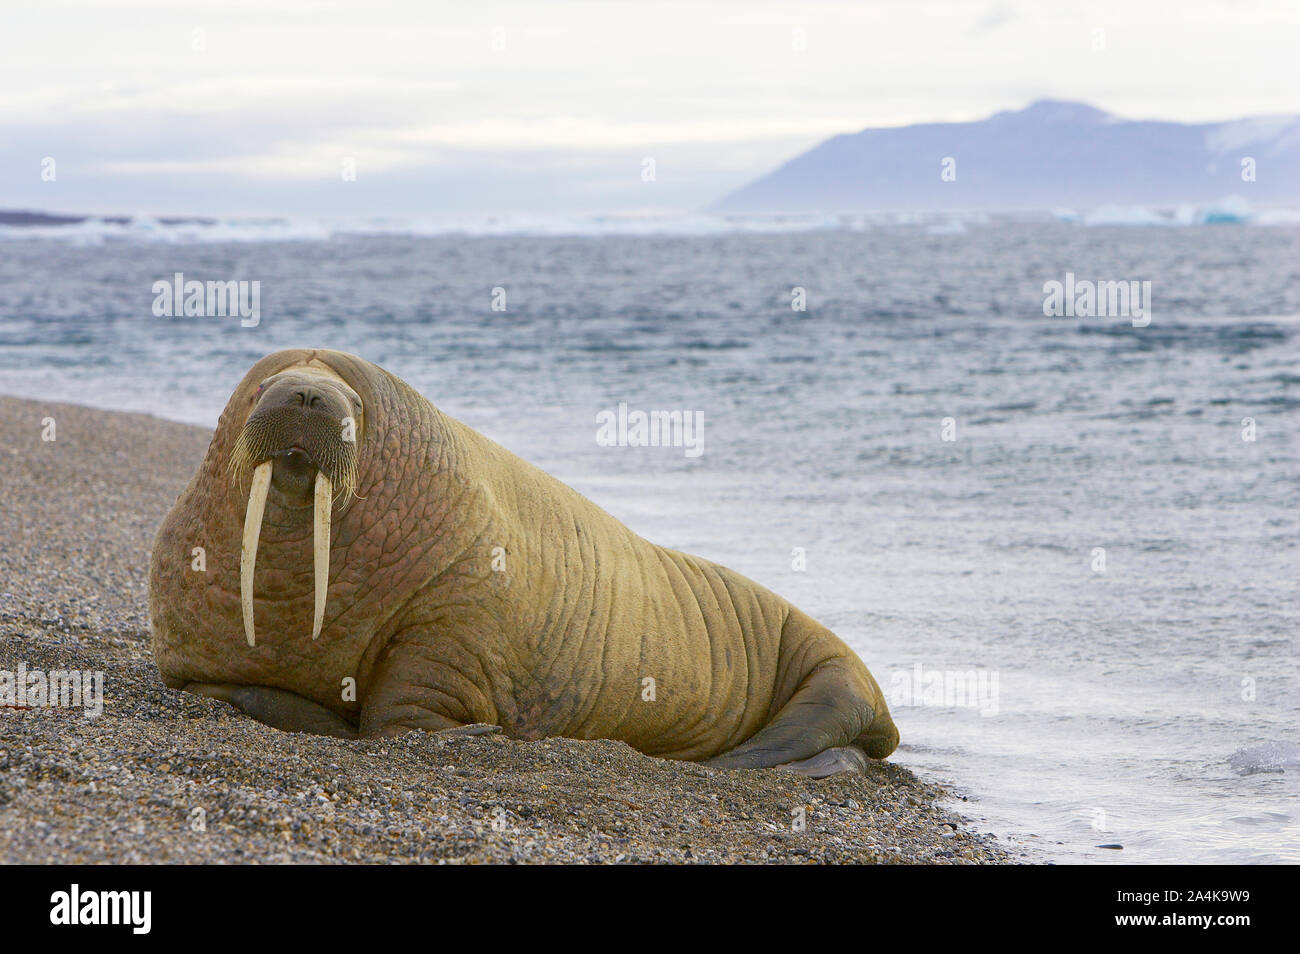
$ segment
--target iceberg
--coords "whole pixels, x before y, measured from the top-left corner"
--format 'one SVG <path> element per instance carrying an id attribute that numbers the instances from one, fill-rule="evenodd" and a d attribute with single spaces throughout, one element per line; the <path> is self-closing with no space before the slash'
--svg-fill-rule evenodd
<path id="1" fill-rule="evenodd" d="M 1201 210 L 1200 219 L 1202 224 L 1242 223 L 1251 221 L 1253 217 L 1249 204 L 1244 198 L 1236 195 L 1231 195 L 1210 204 Z"/>

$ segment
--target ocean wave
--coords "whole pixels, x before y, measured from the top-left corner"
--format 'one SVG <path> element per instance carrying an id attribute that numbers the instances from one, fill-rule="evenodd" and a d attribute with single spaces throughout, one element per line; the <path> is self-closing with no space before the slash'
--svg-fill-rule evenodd
<path id="1" fill-rule="evenodd" d="M 333 220 L 324 218 L 195 218 L 173 219 L 143 216 L 70 218 L 6 225 L 0 216 L 0 240 L 56 240 L 85 245 L 121 242 L 148 244 L 220 244 L 225 243 L 319 241 L 350 237 L 434 237 L 452 235 L 499 237 L 517 236 L 580 237 L 675 235 L 684 236 L 739 233 L 781 233 L 853 227 L 837 215 L 718 216 L 701 214 L 636 216 L 500 215 L 454 216 L 402 219 Z"/>
<path id="2" fill-rule="evenodd" d="M 1072 209 L 1055 209 L 1053 215 L 1058 221 L 1092 227 L 1142 227 L 1153 226 L 1162 227 L 1195 226 L 1225 224 L 1248 224 L 1266 226 L 1290 226 L 1300 224 L 1300 210 L 1291 208 L 1254 209 L 1246 199 L 1238 195 L 1230 195 L 1208 203 L 1196 205 L 1186 203 L 1170 208 L 1142 205 L 1107 204 L 1082 213 Z"/>
<path id="3" fill-rule="evenodd" d="M 1289 742 L 1278 742 L 1274 741 L 1238 750 L 1228 758 L 1229 765 L 1237 774 L 1246 775 L 1266 772 L 1279 773 L 1300 768 L 1300 745 Z"/>
<path id="4" fill-rule="evenodd" d="M 973 228 L 1027 219 L 1087 226 L 1151 226 L 1201 225 L 1228 222 L 1275 226 L 1300 224 L 1300 210 L 1286 209 L 1252 210 L 1236 196 L 1209 205 L 1164 211 L 1143 206 L 1107 206 L 1083 213 L 1063 209 L 1036 214 L 969 211 L 754 214 L 718 214 L 702 213 L 590 215 L 518 214 L 451 215 L 411 218 L 335 219 L 324 217 L 261 217 L 55 216 L 0 211 L 0 240 L 48 240 L 80 245 L 115 243 L 152 244 L 214 244 L 264 242 L 316 242 L 359 237 L 435 237 L 453 235 L 476 237 L 580 237 L 702 236 L 744 233 L 760 234 L 889 229 L 917 230 L 932 236 L 969 236 Z"/>

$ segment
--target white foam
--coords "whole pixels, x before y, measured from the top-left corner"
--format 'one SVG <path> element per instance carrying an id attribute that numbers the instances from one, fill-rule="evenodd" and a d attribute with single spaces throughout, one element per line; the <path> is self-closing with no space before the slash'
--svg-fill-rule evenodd
<path id="1" fill-rule="evenodd" d="M 1229 757 L 1228 764 L 1239 774 L 1246 775 L 1264 772 L 1284 772 L 1300 769 L 1300 746 L 1295 743 L 1274 741 L 1239 750 Z"/>
<path id="2" fill-rule="evenodd" d="M 1085 214 L 1082 220 L 1085 226 L 1161 226 L 1171 224 L 1171 220 L 1143 206 L 1104 205 Z"/>
<path id="3" fill-rule="evenodd" d="M 829 214 L 767 214 L 653 213 L 596 215 L 518 214 L 451 215 L 405 218 L 337 219 L 318 217 L 227 217 L 169 224 L 153 216 L 136 216 L 122 223 L 91 218 L 77 224 L 29 226 L 0 225 L 0 240 L 52 240 L 78 245 L 98 245 L 112 242 L 170 245 L 276 242 L 314 242 L 349 236 L 564 236 L 587 237 L 670 235 L 768 234 L 835 230 L 860 231 L 878 228 L 920 228 L 933 235 L 960 235 L 972 228 L 1023 215 L 1008 213 L 1001 216 L 978 210 L 918 211 L 881 211 Z M 1229 196 L 1202 206 L 1186 204 L 1168 212 L 1145 206 L 1105 205 L 1083 214 L 1073 209 L 1057 209 L 1038 217 L 1087 226 L 1187 226 L 1221 222 L 1247 222 L 1284 226 L 1300 222 L 1300 210 L 1281 209 L 1255 213 L 1240 196 Z"/>
<path id="4" fill-rule="evenodd" d="M 1245 198 L 1238 195 L 1229 195 L 1201 205 L 1185 203 L 1167 211 L 1144 206 L 1103 205 L 1079 217 L 1071 217 L 1067 211 L 1058 211 L 1055 216 L 1062 221 L 1080 221 L 1087 226 L 1190 226 L 1229 223 L 1252 223 L 1259 218 Z M 1287 210 L 1275 210 L 1274 214 L 1281 211 L 1284 215 Z"/>

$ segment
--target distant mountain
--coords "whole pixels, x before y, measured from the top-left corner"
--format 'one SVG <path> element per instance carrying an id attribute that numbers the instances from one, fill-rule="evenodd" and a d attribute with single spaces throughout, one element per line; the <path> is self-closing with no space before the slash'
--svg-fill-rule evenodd
<path id="1" fill-rule="evenodd" d="M 1109 204 L 1171 205 L 1212 201 L 1236 193 L 1255 205 L 1300 204 L 1300 116 L 1264 117 L 1201 125 L 1120 119 L 1082 103 L 1042 100 L 1020 111 L 1003 111 L 981 121 L 872 129 L 833 137 L 718 202 L 710 212 L 852 212 L 879 209 L 1038 209 Z M 1242 180 L 1242 159 L 1254 159 L 1255 182 Z M 941 176 L 945 158 L 954 159 L 955 180 L 945 182 Z"/>

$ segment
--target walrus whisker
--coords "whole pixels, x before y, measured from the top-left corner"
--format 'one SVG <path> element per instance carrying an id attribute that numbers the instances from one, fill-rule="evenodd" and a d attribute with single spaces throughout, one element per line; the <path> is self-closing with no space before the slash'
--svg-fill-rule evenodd
<path id="1" fill-rule="evenodd" d="M 253 608 L 253 587 L 256 559 L 264 511 L 272 475 L 272 461 L 265 461 L 254 469 L 246 513 L 242 543 L 240 576 L 243 619 L 247 642 L 250 647 L 255 646 L 255 634 Z"/>

